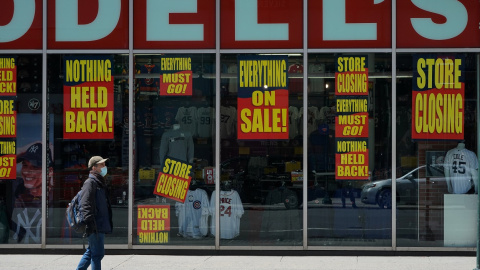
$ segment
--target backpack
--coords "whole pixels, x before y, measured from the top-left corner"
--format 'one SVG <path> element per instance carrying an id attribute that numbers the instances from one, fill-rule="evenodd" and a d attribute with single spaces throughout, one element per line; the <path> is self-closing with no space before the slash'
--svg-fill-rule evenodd
<path id="1" fill-rule="evenodd" d="M 80 211 L 80 202 L 83 190 L 80 190 L 74 197 L 72 200 L 68 205 L 66 211 L 66 219 L 69 226 L 71 228 L 76 232 L 79 233 L 83 233 L 85 232 L 86 224 L 82 221 L 84 221 L 84 217 L 83 216 L 82 211 Z"/>

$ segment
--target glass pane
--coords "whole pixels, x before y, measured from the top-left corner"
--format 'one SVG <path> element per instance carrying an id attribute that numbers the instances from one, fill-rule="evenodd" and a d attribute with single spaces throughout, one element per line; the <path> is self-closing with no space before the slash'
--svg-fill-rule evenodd
<path id="1" fill-rule="evenodd" d="M 209 231 L 210 201 L 211 195 L 215 188 L 214 173 L 215 139 L 214 134 L 215 124 L 215 54 L 190 54 L 186 55 L 135 55 L 135 83 L 136 87 L 135 102 L 135 175 L 134 181 L 135 199 L 133 218 L 133 244 L 178 245 L 214 245 L 214 240 Z"/>
<path id="2" fill-rule="evenodd" d="M 41 244 L 41 229 L 42 215 L 41 211 L 42 191 L 42 166 L 43 158 L 41 146 L 42 114 L 42 86 L 42 59 L 41 55 L 9 55 L 0 57 L 0 98 L 1 102 L 0 129 L 0 145 L 2 160 L 2 165 L 0 169 L 0 244 Z M 51 180 L 48 184 L 50 191 Z"/>
<path id="3" fill-rule="evenodd" d="M 399 246 L 423 246 L 476 247 L 477 238 L 472 236 L 477 235 L 478 199 L 476 194 L 478 190 L 477 125 L 477 112 L 478 108 L 476 59 L 477 55 L 460 53 L 438 53 L 434 54 L 402 54 L 398 56 L 399 72 L 397 82 L 397 180 L 397 234 Z"/>
<path id="4" fill-rule="evenodd" d="M 379 180 L 390 178 L 391 136 L 391 54 L 313 54 L 309 56 L 308 81 L 309 102 L 307 123 L 308 153 L 308 235 L 309 245 L 318 246 L 391 246 L 391 210 L 378 200 L 376 185 Z"/>
<path id="5" fill-rule="evenodd" d="M 295 246 L 302 245 L 302 187 L 303 183 L 302 162 L 303 153 L 299 111 L 303 103 L 303 67 L 301 55 L 233 55 L 222 55 L 222 85 L 220 134 L 221 138 L 221 184 L 219 213 L 220 217 L 220 245 L 251 246 Z"/>
<path id="6" fill-rule="evenodd" d="M 89 175 L 88 162 L 92 156 L 101 156 L 109 159 L 106 163 L 108 170 L 105 181 L 113 214 L 113 233 L 106 236 L 105 244 L 127 244 L 128 183 L 128 55 L 49 55 L 47 60 L 48 80 L 48 96 L 47 139 L 53 155 L 52 171 L 53 175 L 53 184 L 47 204 L 47 244 L 82 244 L 82 234 L 71 230 L 65 219 L 65 211 L 67 206 L 80 189 Z"/>

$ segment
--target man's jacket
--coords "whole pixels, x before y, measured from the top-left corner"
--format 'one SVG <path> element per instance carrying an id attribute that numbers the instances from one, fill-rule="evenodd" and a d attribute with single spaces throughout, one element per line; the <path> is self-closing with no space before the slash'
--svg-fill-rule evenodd
<path id="1" fill-rule="evenodd" d="M 83 214 L 84 220 L 87 226 L 87 235 L 94 233 L 104 233 L 108 234 L 112 232 L 113 228 L 111 204 L 110 203 L 104 177 L 95 172 L 90 172 L 89 177 L 84 183 L 82 188 L 83 192 L 80 202 L 80 210 Z"/>

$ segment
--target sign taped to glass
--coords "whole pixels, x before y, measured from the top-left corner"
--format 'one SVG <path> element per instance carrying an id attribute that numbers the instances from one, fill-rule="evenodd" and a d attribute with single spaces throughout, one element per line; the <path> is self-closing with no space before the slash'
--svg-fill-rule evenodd
<path id="1" fill-rule="evenodd" d="M 64 110 L 63 117 L 64 122 L 63 133 L 64 139 L 114 139 L 114 125 L 113 121 L 114 113 L 114 105 L 113 88 L 114 82 L 112 74 L 112 60 L 106 56 L 64 56 Z"/>

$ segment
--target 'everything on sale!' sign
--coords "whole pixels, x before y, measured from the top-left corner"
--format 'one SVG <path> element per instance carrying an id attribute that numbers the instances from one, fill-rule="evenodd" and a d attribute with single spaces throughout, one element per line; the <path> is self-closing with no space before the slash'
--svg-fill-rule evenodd
<path id="1" fill-rule="evenodd" d="M 238 74 L 239 78 L 238 93 L 238 115 L 237 119 L 238 137 L 239 140 L 285 140 L 289 138 L 288 113 L 288 56 L 238 56 Z"/>
<path id="2" fill-rule="evenodd" d="M 114 139 L 114 105 L 113 90 L 112 61 L 109 57 L 95 56 L 91 57 L 75 56 L 64 57 L 64 127 L 63 133 L 65 139 Z"/>

